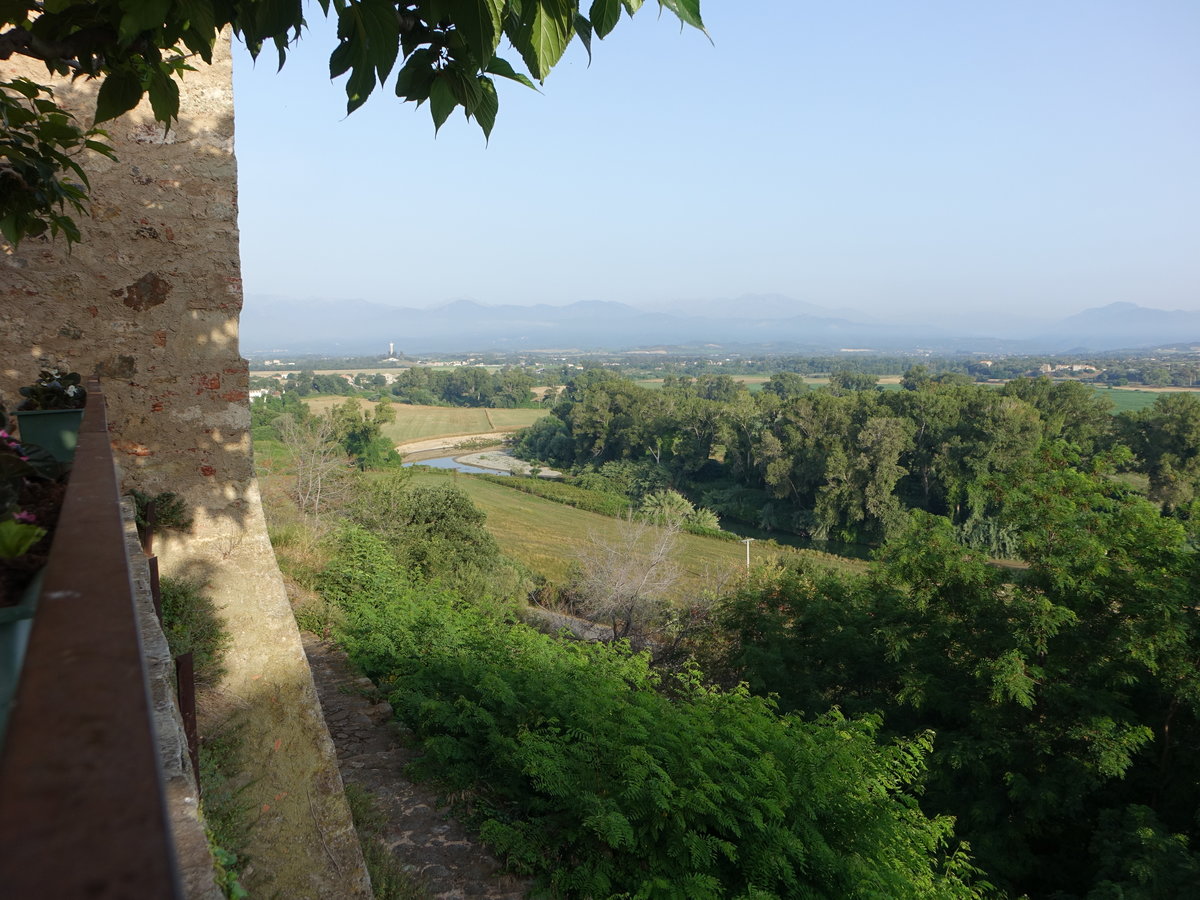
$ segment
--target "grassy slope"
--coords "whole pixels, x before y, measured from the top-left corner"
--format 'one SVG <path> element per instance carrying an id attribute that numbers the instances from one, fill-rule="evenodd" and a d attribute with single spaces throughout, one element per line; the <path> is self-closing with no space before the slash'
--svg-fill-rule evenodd
<path id="1" fill-rule="evenodd" d="M 480 434 L 496 431 L 506 431 L 526 427 L 549 412 L 544 409 L 494 409 L 424 406 L 395 403 L 396 421 L 384 428 L 384 434 L 395 443 L 399 443 L 440 436 Z M 319 415 L 345 402 L 345 397 L 321 396 L 306 401 L 313 412 Z M 373 405 L 361 399 L 360 405 Z"/>
<path id="2" fill-rule="evenodd" d="M 493 533 L 505 554 L 523 563 L 554 582 L 564 583 L 576 549 L 592 533 L 612 539 L 620 526 L 619 520 L 580 510 L 468 476 L 448 473 L 418 472 L 414 478 L 414 484 L 443 484 L 449 481 L 464 490 L 479 509 L 487 514 L 487 528 Z M 694 595 L 718 586 L 728 578 L 744 571 L 745 549 L 743 544 L 681 533 L 676 540 L 676 560 L 683 572 L 681 595 Z M 767 549 L 752 546 L 752 563 L 806 552 L 787 548 Z M 812 552 L 812 557 L 857 570 L 863 564 Z"/>

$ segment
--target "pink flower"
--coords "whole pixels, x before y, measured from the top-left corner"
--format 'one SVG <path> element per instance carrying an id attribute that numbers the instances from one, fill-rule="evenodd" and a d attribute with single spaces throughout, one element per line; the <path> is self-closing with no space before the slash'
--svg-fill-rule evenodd
<path id="1" fill-rule="evenodd" d="M 16 522 L 27 524 L 36 524 L 36 517 L 33 513 L 26 511 L 19 511 L 13 517 Z"/>

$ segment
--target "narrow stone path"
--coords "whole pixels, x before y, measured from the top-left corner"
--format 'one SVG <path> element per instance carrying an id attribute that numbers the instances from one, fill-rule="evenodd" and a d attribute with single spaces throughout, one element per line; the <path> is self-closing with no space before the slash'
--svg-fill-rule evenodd
<path id="1" fill-rule="evenodd" d="M 436 793 L 425 785 L 413 783 L 404 773 L 404 766 L 417 755 L 409 748 L 407 732 L 393 719 L 390 705 L 379 699 L 372 683 L 356 673 L 343 652 L 331 643 L 307 632 L 301 635 L 327 725 L 335 743 L 342 781 L 360 786 L 372 795 L 389 820 L 386 843 L 405 869 L 413 873 L 435 900 L 521 900 L 531 886 L 531 882 L 504 873 L 499 862 L 444 808 L 438 808 Z"/>

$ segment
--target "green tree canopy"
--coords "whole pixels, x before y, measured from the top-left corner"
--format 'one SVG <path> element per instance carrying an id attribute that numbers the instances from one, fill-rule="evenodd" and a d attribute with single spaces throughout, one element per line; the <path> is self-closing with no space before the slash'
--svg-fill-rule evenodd
<path id="1" fill-rule="evenodd" d="M 1122 414 L 1119 426 L 1122 436 L 1142 462 L 1150 478 L 1150 498 L 1162 501 L 1170 509 L 1194 501 L 1200 487 L 1200 398 L 1190 394 L 1161 394 L 1152 406 L 1139 412 Z"/>
<path id="2" fill-rule="evenodd" d="M 870 577 L 853 579 L 816 569 L 762 574 L 742 588 L 724 607 L 725 624 L 733 637 L 729 679 L 744 678 L 755 692 L 775 695 L 782 709 L 816 715 L 835 705 L 851 715 L 882 713 L 886 731 L 897 735 L 936 734 L 921 805 L 928 814 L 951 814 L 990 878 L 1020 897 L 1175 897 L 1192 892 L 1197 868 L 1197 754 L 1200 688 L 1196 665 L 1200 633 L 1195 603 L 1196 555 L 1186 548 L 1182 527 L 1115 481 L 1059 463 L 1015 485 L 1003 517 L 1014 529 L 1027 569 L 1006 575 L 960 544 L 955 527 L 945 518 L 914 511 L 906 528 L 886 544 Z"/>

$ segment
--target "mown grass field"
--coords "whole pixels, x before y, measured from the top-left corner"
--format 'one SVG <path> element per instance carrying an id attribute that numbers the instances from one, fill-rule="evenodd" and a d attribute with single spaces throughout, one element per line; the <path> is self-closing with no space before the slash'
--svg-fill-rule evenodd
<path id="1" fill-rule="evenodd" d="M 557 503 L 466 475 L 420 471 L 414 474 L 414 485 L 451 483 L 465 491 L 476 506 L 486 514 L 488 530 L 495 536 L 505 554 L 560 585 L 566 581 L 577 549 L 593 534 L 611 540 L 617 536 L 622 521 Z M 675 558 L 682 572 L 678 598 L 696 596 L 716 588 L 745 570 L 745 546 L 741 543 L 681 533 L 676 540 Z M 862 571 L 864 563 L 820 553 L 754 544 L 751 549 L 752 564 L 786 557 L 807 556 L 847 570 Z"/>
<path id="2" fill-rule="evenodd" d="M 1156 391 L 1116 388 L 1110 389 L 1093 385 L 1093 388 L 1101 397 L 1112 401 L 1114 414 L 1129 411 L 1138 411 L 1152 405 L 1157 397 L 1165 391 Z"/>
<path id="3" fill-rule="evenodd" d="M 383 429 L 385 435 L 396 444 L 428 438 L 488 433 L 496 431 L 510 431 L 527 427 L 549 412 L 545 409 L 494 409 L 424 406 L 393 403 L 397 420 Z M 347 398 L 335 396 L 323 396 L 306 399 L 310 409 L 320 416 L 333 407 L 343 404 Z M 367 401 L 358 399 L 362 407 L 374 406 Z"/>

